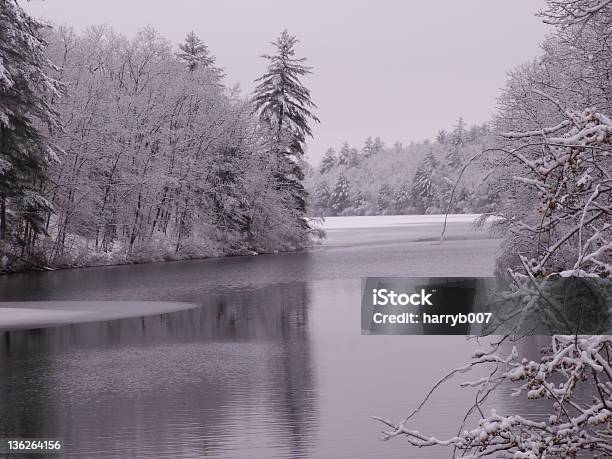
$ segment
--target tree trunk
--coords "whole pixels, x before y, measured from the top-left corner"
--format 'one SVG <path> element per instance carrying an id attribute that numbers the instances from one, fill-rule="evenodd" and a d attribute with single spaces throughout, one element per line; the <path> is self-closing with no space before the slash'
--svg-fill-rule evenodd
<path id="1" fill-rule="evenodd" d="M 4 195 L 0 196 L 0 240 L 4 241 L 6 238 L 7 227 L 6 220 L 6 198 Z"/>

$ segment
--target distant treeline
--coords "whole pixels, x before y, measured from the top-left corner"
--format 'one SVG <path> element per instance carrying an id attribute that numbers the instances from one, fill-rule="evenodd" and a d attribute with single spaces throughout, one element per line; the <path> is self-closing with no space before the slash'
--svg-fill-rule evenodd
<path id="1" fill-rule="evenodd" d="M 307 184 L 311 197 L 311 214 L 319 216 L 350 215 L 435 214 L 447 212 L 462 213 L 493 212 L 500 198 L 500 192 L 482 180 L 486 174 L 485 163 L 475 163 L 468 168 L 457 187 L 450 206 L 452 192 L 461 170 L 473 155 L 483 150 L 491 142 L 492 134 L 488 124 L 467 127 L 461 117 L 451 131 L 440 130 L 434 142 L 426 141 L 405 146 L 397 142 L 390 149 L 378 138 L 368 137 L 360 149 L 354 148 L 345 142 L 338 151 L 328 149 L 317 168 L 310 171 Z"/>

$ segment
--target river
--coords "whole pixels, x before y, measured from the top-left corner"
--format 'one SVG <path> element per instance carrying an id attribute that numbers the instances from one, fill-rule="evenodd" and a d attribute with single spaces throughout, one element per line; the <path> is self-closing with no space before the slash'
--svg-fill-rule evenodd
<path id="1" fill-rule="evenodd" d="M 0 301 L 73 300 L 171 301 L 197 303 L 198 308 L 165 314 L 101 322 L 73 324 L 34 330 L 3 331 L 0 342 L 0 437 L 56 437 L 64 440 L 64 455 L 83 457 L 162 457 L 175 458 L 208 457 L 449 457 L 450 449 L 412 449 L 401 439 L 383 442 L 378 439 L 382 425 L 371 419 L 372 414 L 396 420 L 410 412 L 445 371 L 465 363 L 476 344 L 464 337 L 360 335 L 360 277 L 366 276 L 491 276 L 499 241 L 472 229 L 469 216 L 451 217 L 444 243 L 437 242 L 442 224 L 440 217 L 345 217 L 326 220 L 328 239 L 309 251 L 248 257 L 67 270 L 0 277 Z M 474 395 L 452 383 L 446 384 L 414 420 L 416 429 L 441 436 L 453 435 Z"/>

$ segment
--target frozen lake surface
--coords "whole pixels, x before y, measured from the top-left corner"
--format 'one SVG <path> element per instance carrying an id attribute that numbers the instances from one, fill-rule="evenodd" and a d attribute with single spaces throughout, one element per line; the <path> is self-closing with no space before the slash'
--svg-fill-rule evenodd
<path id="1" fill-rule="evenodd" d="M 66 440 L 65 454 L 83 457 L 262 457 L 448 457 L 450 450 L 410 449 L 403 440 L 379 442 L 380 425 L 370 419 L 371 414 L 398 420 L 416 406 L 438 376 L 466 361 L 475 345 L 462 337 L 406 336 L 362 336 L 360 330 L 360 277 L 365 276 L 491 276 L 499 241 L 471 228 L 472 216 L 451 216 L 444 243 L 438 243 L 443 220 L 440 216 L 392 216 L 384 217 L 340 217 L 327 219 L 328 240 L 321 246 L 299 253 L 36 273 L 0 277 L 0 301 L 143 301 L 196 303 L 201 307 L 167 314 L 39 329 L 4 332 L 0 344 L 0 437 L 57 437 Z M 444 386 L 428 407 L 415 418 L 415 428 L 441 436 L 453 435 L 472 399 L 472 394 L 452 383 Z"/>

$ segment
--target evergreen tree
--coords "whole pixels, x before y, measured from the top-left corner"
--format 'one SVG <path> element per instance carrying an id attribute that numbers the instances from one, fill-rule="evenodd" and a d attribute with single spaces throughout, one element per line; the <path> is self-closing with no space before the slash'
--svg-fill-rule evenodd
<path id="1" fill-rule="evenodd" d="M 362 153 L 365 158 L 369 158 L 374 152 L 374 145 L 373 141 L 371 137 L 369 137 L 364 141 L 364 145 L 362 149 Z"/>
<path id="2" fill-rule="evenodd" d="M 302 184 L 303 172 L 296 160 L 304 154 L 304 144 L 307 136 L 312 137 L 312 132 L 308 121 L 320 122 L 311 110 L 317 107 L 311 100 L 310 91 L 300 82 L 300 77 L 311 73 L 311 68 L 304 64 L 307 59 L 294 57 L 298 39 L 284 30 L 272 44 L 276 49 L 276 55 L 262 55 L 268 62 L 268 67 L 264 75 L 256 80 L 258 84 L 254 91 L 253 100 L 254 109 L 259 115 L 261 121 L 268 133 L 270 148 L 278 160 L 277 170 L 275 176 L 278 188 L 287 191 L 294 201 L 298 221 L 303 222 L 307 194 Z"/>
<path id="3" fill-rule="evenodd" d="M 305 177 L 311 176 L 313 174 L 314 170 L 314 169 L 310 162 L 306 160 L 304 156 L 297 158 L 297 164 L 302 171 Z"/>
<path id="4" fill-rule="evenodd" d="M 326 216 L 329 211 L 328 206 L 329 208 L 331 193 L 328 184 L 324 180 L 316 185 L 314 192 L 314 210 L 317 216 Z"/>
<path id="5" fill-rule="evenodd" d="M 377 197 L 377 214 L 384 214 L 387 210 L 391 208 L 393 203 L 393 191 L 390 185 L 384 182 L 380 187 Z"/>
<path id="6" fill-rule="evenodd" d="M 395 209 L 398 214 L 403 214 L 408 208 L 410 204 L 410 188 L 407 182 L 402 182 L 396 191 L 394 195 L 394 203 Z"/>
<path id="7" fill-rule="evenodd" d="M 473 125 L 468 130 L 466 136 L 466 140 L 469 144 L 469 142 L 475 142 L 478 137 L 480 130 L 479 126 Z"/>
<path id="8" fill-rule="evenodd" d="M 466 124 L 462 117 L 460 117 L 457 122 L 451 135 L 453 145 L 461 145 L 464 143 L 466 134 Z"/>
<path id="9" fill-rule="evenodd" d="M 381 153 L 384 149 L 384 144 L 380 138 L 378 137 L 376 137 L 373 144 L 373 154 L 375 155 Z"/>
<path id="10" fill-rule="evenodd" d="M 358 189 L 352 189 L 351 199 L 351 206 L 354 212 L 353 215 L 364 215 L 364 210 L 362 207 L 366 200 L 366 197 L 362 191 Z"/>
<path id="11" fill-rule="evenodd" d="M 321 174 L 325 174 L 335 167 L 336 163 L 335 151 L 331 147 L 326 152 L 321 161 L 319 167 L 319 171 Z"/>
<path id="12" fill-rule="evenodd" d="M 445 144 L 446 143 L 448 138 L 448 133 L 445 131 L 447 130 L 439 130 L 437 135 L 436 138 L 436 142 L 441 144 Z"/>
<path id="13" fill-rule="evenodd" d="M 434 180 L 434 176 L 437 163 L 432 151 L 431 150 L 419 164 L 414 176 L 411 191 L 411 195 L 413 203 L 419 213 L 424 213 L 434 202 L 436 195 L 436 186 Z"/>
<path id="14" fill-rule="evenodd" d="M 183 43 L 179 45 L 180 52 L 176 55 L 186 63 L 189 70 L 193 72 L 200 66 L 204 68 L 212 69 L 215 62 L 215 57 L 210 52 L 208 48 L 192 30 L 187 35 Z"/>
<path id="15" fill-rule="evenodd" d="M 13 237 L 24 252 L 33 245 L 37 234 L 44 231 L 43 222 L 51 207 L 41 193 L 45 182 L 47 165 L 56 157 L 57 148 L 49 142 L 39 126 L 57 127 L 57 115 L 50 105 L 53 98 L 58 97 L 62 86 L 46 73 L 53 67 L 43 53 L 47 44 L 43 38 L 44 25 L 26 14 L 14 0 L 0 0 L 0 242 Z"/>
<path id="16" fill-rule="evenodd" d="M 350 206 L 350 187 L 349 183 L 347 179 L 344 175 L 340 175 L 337 180 L 333 190 L 330 196 L 329 205 L 333 215 L 337 215 Z"/>
<path id="17" fill-rule="evenodd" d="M 445 155 L 445 161 L 447 168 L 451 171 L 456 169 L 461 166 L 461 157 L 459 153 L 458 147 L 452 145 L 447 151 Z"/>
<path id="18" fill-rule="evenodd" d="M 359 153 L 359 151 L 355 148 L 350 148 L 348 158 L 348 167 L 357 167 L 360 165 L 361 159 Z"/>
<path id="19" fill-rule="evenodd" d="M 345 141 L 342 146 L 338 155 L 338 164 L 339 166 L 350 167 L 351 159 L 351 149 L 348 143 L 348 142 Z"/>

